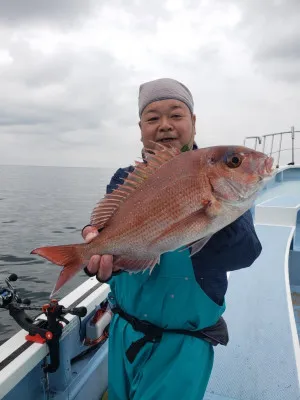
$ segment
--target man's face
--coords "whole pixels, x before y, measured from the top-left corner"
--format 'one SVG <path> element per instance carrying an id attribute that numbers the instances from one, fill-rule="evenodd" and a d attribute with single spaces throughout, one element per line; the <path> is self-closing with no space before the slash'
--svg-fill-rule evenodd
<path id="1" fill-rule="evenodd" d="M 160 143 L 166 145 L 170 145 L 179 149 L 188 144 L 191 149 L 194 141 L 195 131 L 195 115 L 192 116 L 190 110 L 182 101 L 172 100 L 163 100 L 151 103 L 143 111 L 139 125 L 141 130 L 141 140 L 145 148 L 154 149 L 156 145 L 152 142 Z"/>

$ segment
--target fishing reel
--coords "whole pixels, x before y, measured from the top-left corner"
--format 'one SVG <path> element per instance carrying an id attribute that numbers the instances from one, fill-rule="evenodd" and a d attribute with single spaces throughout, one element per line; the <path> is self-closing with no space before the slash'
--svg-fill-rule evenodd
<path id="1" fill-rule="evenodd" d="M 7 308 L 8 305 L 14 301 L 17 303 L 22 303 L 22 301 L 17 293 L 16 289 L 15 289 L 11 283 L 12 282 L 16 281 L 18 278 L 16 274 L 10 274 L 5 280 L 7 287 L 0 287 L 0 308 Z M 30 305 L 30 302 L 31 303 L 29 299 L 24 299 L 23 304 Z"/>
<path id="2" fill-rule="evenodd" d="M 69 322 L 63 315 L 70 314 L 80 317 L 81 318 L 85 317 L 87 313 L 87 309 L 83 307 L 65 308 L 64 306 L 60 305 L 58 301 L 53 299 L 47 304 L 37 307 L 30 307 L 31 301 L 27 299 L 22 300 L 12 284 L 19 278 L 16 274 L 12 274 L 7 278 L 5 280 L 7 287 L 0 287 L 0 308 L 6 309 L 22 329 L 23 329 L 29 333 L 24 337 L 28 342 L 42 343 L 40 344 L 47 343 L 49 349 L 50 363 L 44 367 L 44 372 L 55 372 L 59 366 L 59 339 L 63 330 L 63 323 L 68 324 Z M 39 311 L 45 315 L 47 319 L 32 319 L 26 312 L 26 310 L 32 310 Z"/>

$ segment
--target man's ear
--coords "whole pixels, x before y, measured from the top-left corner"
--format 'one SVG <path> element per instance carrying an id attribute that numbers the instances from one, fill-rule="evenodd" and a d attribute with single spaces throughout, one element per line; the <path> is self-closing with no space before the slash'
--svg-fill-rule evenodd
<path id="1" fill-rule="evenodd" d="M 138 126 L 139 124 L 140 132 L 141 130 L 141 121 L 139 121 Z M 142 143 L 142 136 L 141 134 L 140 140 Z"/>
<path id="2" fill-rule="evenodd" d="M 194 135 L 196 135 L 196 116 L 194 113 L 192 116 L 192 122 L 194 131 Z"/>

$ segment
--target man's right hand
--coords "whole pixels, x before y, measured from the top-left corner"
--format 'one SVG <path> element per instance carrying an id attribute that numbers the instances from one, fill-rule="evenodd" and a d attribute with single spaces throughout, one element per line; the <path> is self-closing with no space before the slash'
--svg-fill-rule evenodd
<path id="1" fill-rule="evenodd" d="M 109 280 L 114 272 L 118 271 L 118 269 L 113 267 L 113 255 L 95 255 L 91 257 L 89 262 L 87 266 L 87 271 L 92 275 L 90 276 L 96 275 L 99 280 L 103 282 Z M 88 243 L 98 235 L 99 233 L 96 227 L 91 226 L 87 225 L 89 226 L 84 227 L 82 231 L 82 236 L 86 243 Z"/>

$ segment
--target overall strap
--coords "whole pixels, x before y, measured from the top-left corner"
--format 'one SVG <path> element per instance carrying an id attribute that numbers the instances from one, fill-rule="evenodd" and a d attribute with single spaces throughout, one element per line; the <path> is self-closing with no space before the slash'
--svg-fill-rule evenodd
<path id="1" fill-rule="evenodd" d="M 133 329 L 144 334 L 142 338 L 132 343 L 125 353 L 130 363 L 134 361 L 138 353 L 147 342 L 155 343 L 161 340 L 163 333 L 173 333 L 186 335 L 205 340 L 214 346 L 220 344 L 226 346 L 229 340 L 227 326 L 225 321 L 222 317 L 212 326 L 198 330 L 173 329 L 163 328 L 144 320 L 140 320 L 126 313 L 120 307 L 116 306 L 111 309 L 114 314 L 118 314 L 122 318 L 132 325 Z"/>

